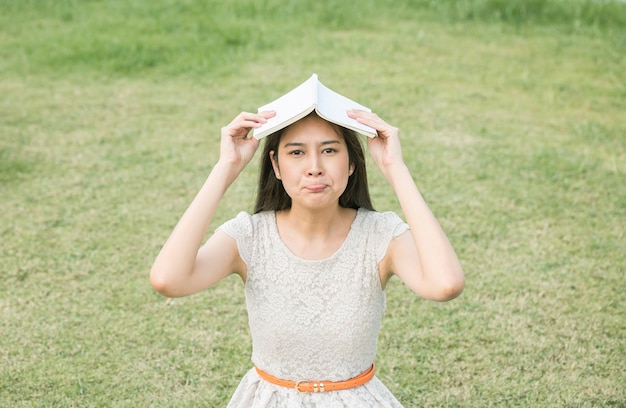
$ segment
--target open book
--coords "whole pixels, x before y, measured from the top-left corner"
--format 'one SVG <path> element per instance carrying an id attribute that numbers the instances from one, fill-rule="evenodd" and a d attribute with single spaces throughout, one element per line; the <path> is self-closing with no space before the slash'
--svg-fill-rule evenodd
<path id="1" fill-rule="evenodd" d="M 319 82 L 317 74 L 313 74 L 309 79 L 294 89 L 270 103 L 258 108 L 259 112 L 271 110 L 276 111 L 276 116 L 270 119 L 260 127 L 253 130 L 253 137 L 260 139 L 269 135 L 299 120 L 315 110 L 320 117 L 335 124 L 342 126 L 369 137 L 376 137 L 377 133 L 375 129 L 362 124 L 347 116 L 346 111 L 350 109 L 372 110 L 351 100 L 331 90 Z"/>

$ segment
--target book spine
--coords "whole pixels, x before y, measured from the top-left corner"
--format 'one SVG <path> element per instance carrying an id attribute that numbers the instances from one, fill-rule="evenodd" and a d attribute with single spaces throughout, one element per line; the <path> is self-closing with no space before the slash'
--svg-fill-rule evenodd
<path id="1" fill-rule="evenodd" d="M 314 101 L 315 107 L 317 107 L 319 103 L 319 89 L 320 85 L 319 80 L 317 74 L 313 74 L 314 78 L 315 78 L 313 82 L 313 88 L 312 93 L 313 91 L 312 100 Z"/>

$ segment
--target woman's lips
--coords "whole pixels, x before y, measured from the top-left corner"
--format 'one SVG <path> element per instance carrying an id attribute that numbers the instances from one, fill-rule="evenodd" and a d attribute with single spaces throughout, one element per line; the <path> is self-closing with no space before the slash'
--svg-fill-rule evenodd
<path id="1" fill-rule="evenodd" d="M 308 185 L 305 187 L 308 191 L 313 192 L 320 192 L 326 189 L 327 186 L 324 184 L 310 184 L 312 185 Z"/>

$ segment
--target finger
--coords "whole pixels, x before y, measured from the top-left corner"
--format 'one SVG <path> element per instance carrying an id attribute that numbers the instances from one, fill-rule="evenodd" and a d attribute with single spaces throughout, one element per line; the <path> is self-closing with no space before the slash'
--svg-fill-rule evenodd
<path id="1" fill-rule="evenodd" d="M 265 111 L 259 112 L 259 115 L 265 119 L 269 119 L 276 116 L 276 111 L 272 110 L 268 111 Z"/>
<path id="2" fill-rule="evenodd" d="M 355 110 L 347 110 L 348 116 L 356 120 L 361 123 L 369 125 L 386 125 L 386 121 L 382 120 L 376 113 L 360 110 L 353 109 Z"/>
<path id="3" fill-rule="evenodd" d="M 242 123 L 258 123 L 262 124 L 268 121 L 267 120 L 266 118 L 263 114 L 259 113 L 241 112 L 233 121 L 233 123 L 237 122 Z"/>
<path id="4" fill-rule="evenodd" d="M 376 114 L 364 110 L 356 109 L 351 109 L 347 110 L 347 115 L 351 118 L 357 120 L 361 119 L 366 118 L 369 116 L 376 116 Z"/>
<path id="5" fill-rule="evenodd" d="M 348 110 L 348 116 L 358 121 L 358 122 L 373 128 L 378 132 L 379 136 L 388 137 L 399 132 L 397 128 L 389 124 L 378 116 L 376 113 L 360 110 L 354 110 Z"/>
<path id="6" fill-rule="evenodd" d="M 262 114 L 258 114 L 247 112 L 242 112 L 230 122 L 228 125 L 223 128 L 223 130 L 230 134 L 236 135 L 240 135 L 243 131 L 247 134 L 248 131 L 253 128 L 257 128 L 261 126 L 267 122 L 266 116 L 272 117 L 274 115 L 268 112 Z"/>

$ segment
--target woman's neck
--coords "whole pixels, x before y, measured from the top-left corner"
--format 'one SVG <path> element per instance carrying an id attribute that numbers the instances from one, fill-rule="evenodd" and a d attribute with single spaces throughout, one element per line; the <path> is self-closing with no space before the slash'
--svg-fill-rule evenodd
<path id="1" fill-rule="evenodd" d="M 312 211 L 308 209 L 294 207 L 277 213 L 277 217 L 285 227 L 296 230 L 306 236 L 310 236 L 331 235 L 333 230 L 343 229 L 346 224 L 350 226 L 356 213 L 353 209 L 338 206 L 329 209 L 317 210 Z"/>
<path id="2" fill-rule="evenodd" d="M 317 212 L 305 211 L 300 211 L 294 208 L 276 213 L 276 222 L 279 235 L 284 244 L 296 255 L 304 259 L 324 259 L 330 256 L 338 250 L 346 239 L 349 233 L 357 213 L 355 209 L 338 207 L 334 210 Z"/>

